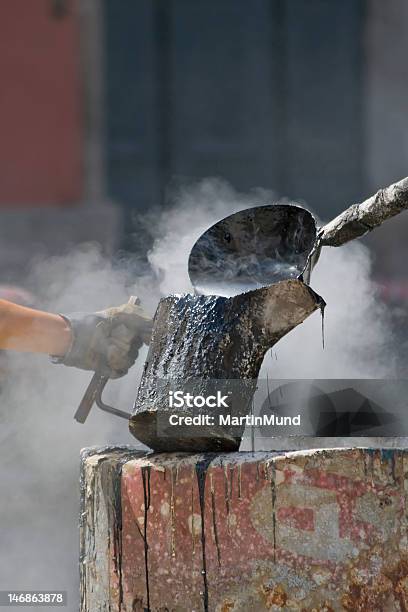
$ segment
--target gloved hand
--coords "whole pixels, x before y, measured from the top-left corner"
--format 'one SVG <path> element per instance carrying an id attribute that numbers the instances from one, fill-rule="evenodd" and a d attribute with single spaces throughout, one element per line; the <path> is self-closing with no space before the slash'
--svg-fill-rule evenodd
<path id="1" fill-rule="evenodd" d="M 61 315 L 70 325 L 72 332 L 72 344 L 65 356 L 58 358 L 52 358 L 54 362 L 87 370 L 92 370 L 110 378 L 118 378 L 126 374 L 137 358 L 139 350 L 143 343 L 149 344 L 152 328 L 152 320 L 140 306 L 128 303 L 118 307 L 113 307 L 92 314 L 80 313 Z"/>

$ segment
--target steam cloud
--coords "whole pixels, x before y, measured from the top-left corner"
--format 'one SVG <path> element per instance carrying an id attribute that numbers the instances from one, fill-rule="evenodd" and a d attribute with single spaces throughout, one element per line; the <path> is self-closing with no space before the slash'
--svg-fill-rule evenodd
<path id="1" fill-rule="evenodd" d="M 126 422 L 94 409 L 85 425 L 74 423 L 73 415 L 92 374 L 51 364 L 46 356 L 10 355 L 10 372 L 2 388 L 1 469 L 2 501 L 0 515 L 2 553 L 0 557 L 0 589 L 68 589 L 69 610 L 78 609 L 78 549 L 77 540 L 79 449 L 85 446 L 111 444 L 137 444 L 128 432 Z M 125 302 L 131 294 L 138 294 L 152 315 L 161 295 L 191 291 L 187 270 L 187 260 L 190 249 L 200 234 L 219 218 L 246 207 L 274 201 L 273 194 L 260 190 L 245 195 L 236 193 L 226 182 L 210 179 L 182 189 L 172 195 L 172 205 L 158 218 L 143 220 L 144 226 L 154 234 L 153 247 L 148 256 L 151 270 L 134 279 L 137 262 L 125 261 L 119 266 L 106 259 L 96 245 L 85 245 L 64 256 L 35 262 L 28 283 L 40 299 L 39 306 L 55 312 L 90 311 Z M 317 312 L 279 343 L 265 361 L 262 374 L 277 378 L 372 377 L 393 376 L 398 365 L 393 357 L 391 320 L 377 297 L 376 287 L 371 278 L 370 253 L 359 242 L 339 249 L 326 249 L 312 275 L 311 286 L 326 299 L 326 349 L 322 351 L 320 318 Z M 124 410 L 131 410 L 146 353 L 144 348 L 136 365 L 127 377 L 107 384 L 105 398 Z"/>

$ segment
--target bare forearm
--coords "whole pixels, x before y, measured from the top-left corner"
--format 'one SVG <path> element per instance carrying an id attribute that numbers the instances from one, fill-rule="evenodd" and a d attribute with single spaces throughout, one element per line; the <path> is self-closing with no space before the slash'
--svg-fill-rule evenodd
<path id="1" fill-rule="evenodd" d="M 13 350 L 27 352 L 43 353 L 61 356 L 65 355 L 71 344 L 71 331 L 69 325 L 61 316 L 20 306 L 0 299 L 0 349 Z"/>

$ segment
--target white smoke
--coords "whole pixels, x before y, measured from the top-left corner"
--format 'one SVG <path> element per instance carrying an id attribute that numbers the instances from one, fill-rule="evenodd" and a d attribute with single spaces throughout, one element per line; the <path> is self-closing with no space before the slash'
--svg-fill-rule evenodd
<path id="1" fill-rule="evenodd" d="M 52 364 L 47 356 L 9 353 L 7 366 L 10 374 L 1 384 L 1 422 L 0 437 L 2 457 L 0 475 L 3 502 L 0 507 L 0 527 L 2 550 L 0 557 L 0 589 L 68 590 L 68 610 L 78 609 L 78 568 L 79 452 L 82 447 L 109 444 L 138 444 L 128 432 L 127 422 L 101 412 L 95 406 L 84 426 L 75 422 L 73 416 L 93 373 Z M 147 299 L 146 278 L 132 279 L 126 265 L 117 268 L 103 256 L 97 245 L 84 245 L 66 255 L 35 262 L 28 281 L 39 297 L 41 307 L 52 312 L 94 311 L 126 302 L 131 294 L 140 295 L 153 315 L 158 295 L 154 295 L 154 284 L 151 278 L 152 300 Z M 127 411 L 131 411 L 147 349 L 143 348 L 137 363 L 126 378 L 107 383 L 104 400 Z"/>
<path id="2" fill-rule="evenodd" d="M 2 487 L 0 518 L 2 553 L 0 557 L 0 589 L 68 589 L 69 610 L 77 609 L 78 593 L 78 538 L 77 527 L 78 503 L 79 449 L 85 446 L 111 444 L 138 444 L 127 431 L 127 422 L 94 409 L 84 426 L 73 421 L 73 414 L 91 377 L 90 373 L 51 364 L 46 356 L 10 355 L 10 375 L 2 388 L 1 434 L 2 456 L 0 480 Z M 273 194 L 258 190 L 246 195 L 236 193 L 226 182 L 210 179 L 179 191 L 168 208 L 158 217 L 144 219 L 155 239 L 148 257 L 152 271 L 134 279 L 134 262 L 124 262 L 118 267 L 104 257 L 96 245 L 83 246 L 65 255 L 35 262 L 29 278 L 30 285 L 41 298 L 41 306 L 53 312 L 91 311 L 125 302 L 131 294 L 138 294 L 152 315 L 161 295 L 192 290 L 187 273 L 187 260 L 190 249 L 201 232 L 220 218 L 245 207 L 273 202 Z M 326 349 L 322 351 L 319 313 L 316 313 L 274 347 L 279 359 L 266 361 L 264 366 L 274 378 L 376 377 L 394 374 L 395 364 L 390 350 L 391 326 L 386 310 L 379 301 L 371 275 L 370 255 L 362 245 L 356 243 L 340 249 L 325 250 L 312 276 L 311 285 L 326 301 Z M 146 353 L 145 348 L 127 377 L 108 384 L 105 396 L 113 405 L 131 411 Z"/>
<path id="3" fill-rule="evenodd" d="M 330 378 L 386 378 L 395 376 L 397 367 L 393 346 L 395 346 L 390 316 L 385 305 L 380 300 L 378 288 L 371 276 L 372 272 L 370 252 L 362 243 L 354 242 L 339 248 L 324 248 L 311 277 L 310 285 L 327 303 L 324 320 L 324 331 L 325 349 L 322 343 L 322 325 L 320 312 L 316 312 L 279 342 L 272 351 L 277 358 L 272 361 L 265 359 L 264 368 L 275 378 L 303 378 L 307 379 Z"/>
<path id="4" fill-rule="evenodd" d="M 248 194 L 237 193 L 226 181 L 219 179 L 206 179 L 197 184 L 181 187 L 176 192 L 171 194 L 172 206 L 160 217 L 157 227 L 158 235 L 150 252 L 148 258 L 154 271 L 159 279 L 161 292 L 165 295 L 176 293 L 191 292 L 192 288 L 188 274 L 188 259 L 191 248 L 202 233 L 218 220 L 234 212 L 257 205 L 273 203 L 275 194 L 267 190 L 257 189 Z"/>

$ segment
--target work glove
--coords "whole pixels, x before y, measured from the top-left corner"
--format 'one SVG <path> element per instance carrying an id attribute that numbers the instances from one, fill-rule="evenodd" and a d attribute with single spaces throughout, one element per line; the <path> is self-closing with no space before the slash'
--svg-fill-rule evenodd
<path id="1" fill-rule="evenodd" d="M 152 329 L 152 320 L 138 304 L 127 303 L 118 307 L 113 307 L 92 314 L 80 313 L 61 315 L 70 325 L 72 333 L 72 344 L 66 355 L 60 358 L 53 358 L 54 362 L 87 370 L 92 370 L 103 376 L 111 378 L 118 378 L 126 374 L 137 358 L 139 350 L 144 343 L 149 345 Z"/>

